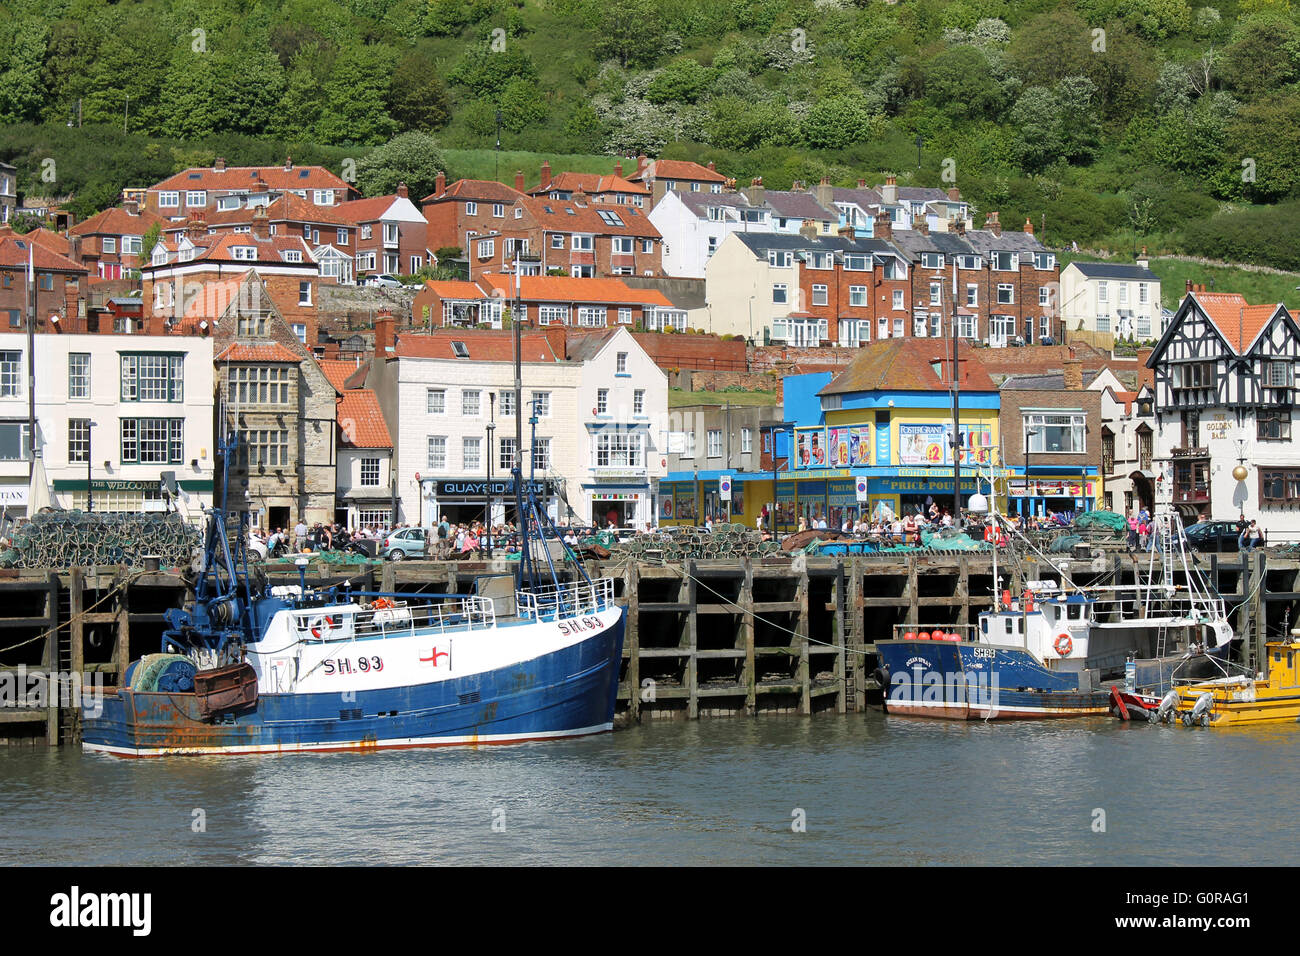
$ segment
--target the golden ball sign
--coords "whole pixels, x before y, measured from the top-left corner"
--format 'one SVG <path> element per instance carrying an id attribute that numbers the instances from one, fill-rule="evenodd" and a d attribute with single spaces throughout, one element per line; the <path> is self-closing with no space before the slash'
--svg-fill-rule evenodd
<path id="1" fill-rule="evenodd" d="M 1235 466 L 1232 472 L 1232 475 L 1235 480 L 1244 481 L 1248 475 L 1248 470 L 1245 465 L 1240 464 Z"/>

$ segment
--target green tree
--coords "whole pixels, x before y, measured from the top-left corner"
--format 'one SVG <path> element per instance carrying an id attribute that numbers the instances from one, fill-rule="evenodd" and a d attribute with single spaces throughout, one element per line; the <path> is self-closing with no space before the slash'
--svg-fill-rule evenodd
<path id="1" fill-rule="evenodd" d="M 149 263 L 154 248 L 161 239 L 161 223 L 155 222 L 146 230 L 141 239 L 141 248 L 138 259 L 139 263 Z"/>
<path id="2" fill-rule="evenodd" d="M 446 171 L 446 164 L 437 140 L 424 132 L 408 132 L 399 135 L 367 154 L 357 165 L 358 186 L 366 196 L 388 195 L 395 192 L 399 183 L 406 182 L 410 195 L 416 200 L 432 193 L 435 189 L 437 173 Z"/>
<path id="3" fill-rule="evenodd" d="M 650 65 L 660 53 L 663 36 L 662 22 L 650 0 L 613 0 L 601 6 L 602 12 L 597 29 L 598 41 L 596 47 L 597 54 L 603 58 L 616 59 L 622 67 Z"/>
<path id="4" fill-rule="evenodd" d="M 984 52 L 972 46 L 958 46 L 943 51 L 926 62 L 923 68 L 923 80 L 926 99 L 951 116 L 969 118 L 994 117 L 999 114 L 1005 102 L 1005 90 L 994 74 L 990 61 Z"/>
<path id="5" fill-rule="evenodd" d="M 1227 128 L 1226 162 L 1241 178 L 1240 192 L 1246 197 L 1256 202 L 1275 202 L 1282 199 L 1300 197 L 1300 95 L 1290 92 L 1274 94 L 1241 108 Z"/>
<path id="6" fill-rule="evenodd" d="M 317 137 L 325 143 L 343 145 L 359 144 L 366 145 L 381 143 L 395 133 L 398 125 L 387 110 L 388 79 L 395 65 L 396 56 L 390 48 L 376 45 L 358 48 L 336 58 L 334 69 L 323 85 L 323 104 L 316 126 Z"/>
<path id="7" fill-rule="evenodd" d="M 438 67 L 428 51 L 418 48 L 403 55 L 393 73 L 389 88 L 388 101 L 389 112 L 402 127 L 409 129 L 437 129 L 445 126 L 450 118 L 450 101 Z"/>
<path id="8" fill-rule="evenodd" d="M 650 102 L 658 104 L 669 102 L 694 103 L 712 80 L 714 75 L 713 71 L 700 65 L 695 59 L 683 58 L 672 62 L 657 74 L 647 87 L 646 97 Z"/>
<path id="9" fill-rule="evenodd" d="M 510 82 L 517 79 L 530 80 L 536 79 L 537 71 L 530 57 L 520 44 L 512 43 L 499 52 L 493 52 L 486 43 L 471 47 L 462 61 L 449 75 L 451 82 L 464 86 L 475 98 L 487 98 L 501 93 Z"/>
<path id="10" fill-rule="evenodd" d="M 45 93 L 42 82 L 42 74 L 49 32 L 48 24 L 38 16 L 24 16 L 15 20 L 6 18 L 0 28 L 0 63 L 6 64 L 0 74 L 0 122 L 12 123 L 38 118 Z"/>
<path id="11" fill-rule="evenodd" d="M 1230 88 L 1246 96 L 1253 96 L 1279 89 L 1300 77 L 1300 27 L 1287 17 L 1265 12 L 1240 22 L 1234 33 L 1231 42 L 1223 51 L 1220 74 Z"/>
<path id="12" fill-rule="evenodd" d="M 807 144 L 815 148 L 838 149 L 866 138 L 870 132 L 871 116 L 860 95 L 844 94 L 819 100 L 812 105 L 803 123 L 803 137 Z"/>

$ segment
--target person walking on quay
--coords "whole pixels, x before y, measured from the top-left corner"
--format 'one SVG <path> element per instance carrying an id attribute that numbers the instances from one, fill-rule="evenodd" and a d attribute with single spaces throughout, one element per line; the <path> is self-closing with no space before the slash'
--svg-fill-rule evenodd
<path id="1" fill-rule="evenodd" d="M 1127 537 L 1127 546 L 1129 551 L 1135 551 L 1138 547 L 1138 519 L 1132 508 L 1128 508 L 1126 519 Z"/>
<path id="2" fill-rule="evenodd" d="M 300 517 L 300 519 L 294 529 L 294 534 L 296 546 L 296 551 L 301 552 L 306 547 L 309 529 L 304 519 Z"/>

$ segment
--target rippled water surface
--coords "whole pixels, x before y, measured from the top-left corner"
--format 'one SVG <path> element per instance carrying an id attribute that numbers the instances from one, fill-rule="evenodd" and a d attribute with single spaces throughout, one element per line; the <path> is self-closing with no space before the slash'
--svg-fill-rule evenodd
<path id="1" fill-rule="evenodd" d="M 733 864 L 1293 864 L 1300 861 L 1300 836 L 1293 824 L 1300 802 L 1300 727 L 1290 724 L 1250 730 L 1214 731 L 1090 719 L 985 725 L 915 720 L 872 713 L 861 715 L 660 722 L 583 740 L 468 750 L 404 751 L 365 755 L 126 760 L 71 751 L 10 751 L 0 755 L 0 861 L 5 864 Z M 793 832 L 801 810 L 806 832 Z"/>

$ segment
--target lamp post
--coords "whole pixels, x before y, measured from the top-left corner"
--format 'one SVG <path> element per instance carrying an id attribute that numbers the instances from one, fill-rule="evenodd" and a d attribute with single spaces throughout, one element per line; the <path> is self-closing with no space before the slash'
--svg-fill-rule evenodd
<path id="1" fill-rule="evenodd" d="M 1035 514 L 1033 498 L 1031 491 L 1030 480 L 1030 438 L 1038 434 L 1037 429 L 1027 429 L 1025 432 L 1024 456 L 1025 462 L 1025 494 L 1028 501 L 1031 515 Z"/>
<path id="2" fill-rule="evenodd" d="M 488 424 L 486 429 L 487 433 L 486 466 L 487 483 L 485 487 L 486 509 L 485 525 L 486 551 L 488 557 L 492 557 L 492 459 L 494 448 L 493 440 L 495 428 L 494 420 Z M 493 397 L 490 392 L 490 404 Z"/>
<path id="3" fill-rule="evenodd" d="M 86 451 L 87 473 L 87 513 L 93 513 L 92 469 L 92 430 L 98 424 L 94 421 L 87 421 L 87 446 Z"/>

